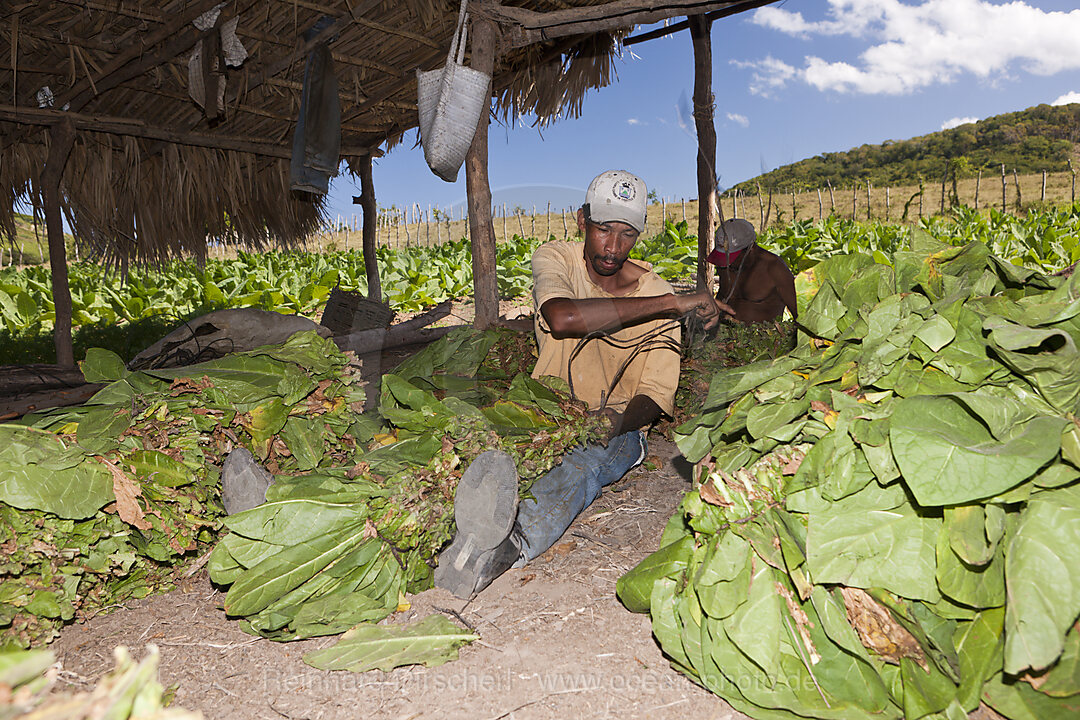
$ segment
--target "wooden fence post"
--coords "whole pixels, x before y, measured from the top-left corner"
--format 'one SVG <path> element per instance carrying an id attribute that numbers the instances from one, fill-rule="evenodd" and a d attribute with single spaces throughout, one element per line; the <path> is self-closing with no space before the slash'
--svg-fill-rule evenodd
<path id="1" fill-rule="evenodd" d="M 852 209 L 852 217 L 851 215 L 853 221 L 857 219 L 857 193 L 858 187 L 856 182 L 853 186 Z"/>
<path id="2" fill-rule="evenodd" d="M 765 229 L 765 215 L 764 200 L 759 182 L 757 184 L 757 191 L 759 203 L 760 220 L 759 221 L 759 232 Z"/>
<path id="3" fill-rule="evenodd" d="M 738 211 L 737 202 L 739 191 L 738 189 L 735 189 L 732 199 L 732 217 L 737 219 L 739 216 Z"/>
<path id="4" fill-rule="evenodd" d="M 1002 207 L 1002 213 L 1007 212 L 1006 199 L 1007 187 L 1006 172 L 1004 162 L 1001 165 Z"/>
<path id="5" fill-rule="evenodd" d="M 871 220 L 872 203 L 871 202 L 871 184 L 868 179 L 866 188 L 867 192 L 867 214 L 866 216 L 868 221 Z"/>
<path id="6" fill-rule="evenodd" d="M 567 226 L 566 213 L 565 209 L 560 211 L 562 222 L 564 234 L 564 241 L 568 236 L 568 231 Z"/>
<path id="7" fill-rule="evenodd" d="M 885 190 L 885 218 L 887 222 L 890 214 L 890 191 L 891 189 L 888 185 Z"/>
<path id="8" fill-rule="evenodd" d="M 818 208 L 819 206 L 818 219 L 820 223 L 823 219 L 823 204 L 821 191 L 820 186 L 817 190 Z"/>
<path id="9" fill-rule="evenodd" d="M 797 219 L 796 198 L 794 189 L 791 189 L 791 199 L 792 215 L 791 219 L 793 222 Z"/>
<path id="10" fill-rule="evenodd" d="M 685 198 L 681 198 L 681 213 L 682 221 L 686 223 L 686 205 Z"/>
<path id="11" fill-rule="evenodd" d="M 1044 168 L 1042 171 L 1042 177 L 1041 190 L 1040 201 L 1045 203 L 1046 197 L 1047 171 Z"/>
<path id="12" fill-rule="evenodd" d="M 1015 208 L 1018 213 L 1022 211 L 1022 195 L 1017 172 L 1014 166 L 1013 176 L 1016 189 L 1016 195 Z"/>
<path id="13" fill-rule="evenodd" d="M 535 223 L 536 207 L 533 203 L 532 210 L 532 214 L 530 219 L 531 223 L 531 227 L 530 232 L 532 237 L 536 238 Z"/>
<path id="14" fill-rule="evenodd" d="M 979 199 L 981 180 L 981 168 L 979 168 L 977 175 L 974 198 L 974 209 L 978 211 L 979 203 Z"/>
<path id="15" fill-rule="evenodd" d="M 545 241 L 551 237 L 551 205 L 550 200 L 547 204 L 546 223 L 546 230 Z"/>
<path id="16" fill-rule="evenodd" d="M 1076 173 L 1070 158 L 1067 162 L 1072 181 L 1071 186 L 1071 202 L 1075 204 L 1076 198 L 1075 190 L 1076 186 Z"/>

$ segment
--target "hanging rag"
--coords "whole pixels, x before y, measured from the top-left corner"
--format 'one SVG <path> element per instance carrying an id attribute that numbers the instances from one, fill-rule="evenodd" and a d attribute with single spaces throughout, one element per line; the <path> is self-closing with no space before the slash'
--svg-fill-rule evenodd
<path id="1" fill-rule="evenodd" d="M 330 178 L 337 175 L 341 135 L 338 84 L 328 43 L 324 40 L 312 48 L 307 60 L 298 121 L 294 135 L 290 169 L 290 184 L 292 189 L 324 195 L 328 192 Z M 324 16 L 303 34 L 306 43 L 335 21 L 332 17 Z"/>
<path id="2" fill-rule="evenodd" d="M 189 94 L 210 120 L 224 116 L 225 76 L 225 67 L 239 67 L 249 55 L 237 36 L 236 31 L 239 17 L 234 17 L 219 27 L 217 32 L 211 33 L 197 42 L 188 63 Z M 224 2 L 193 20 L 193 25 L 203 33 L 216 27 Z"/>

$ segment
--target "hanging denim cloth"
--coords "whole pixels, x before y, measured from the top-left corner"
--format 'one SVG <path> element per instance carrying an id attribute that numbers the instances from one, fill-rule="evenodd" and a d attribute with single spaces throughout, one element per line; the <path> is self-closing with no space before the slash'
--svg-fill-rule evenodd
<path id="1" fill-rule="evenodd" d="M 325 40 L 312 49 L 307 60 L 298 122 L 294 136 L 290 170 L 291 189 L 325 195 L 328 191 L 330 177 L 337 175 L 341 133 L 338 85 L 328 44 Z M 304 33 L 304 40 L 308 41 L 335 21 L 333 17 L 324 16 Z"/>

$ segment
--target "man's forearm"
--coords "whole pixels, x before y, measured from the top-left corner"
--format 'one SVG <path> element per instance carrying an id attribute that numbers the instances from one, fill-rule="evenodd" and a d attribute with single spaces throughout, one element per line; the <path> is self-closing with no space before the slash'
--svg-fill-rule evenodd
<path id="1" fill-rule="evenodd" d="M 540 309 L 555 338 L 582 337 L 592 332 L 616 329 L 663 317 L 677 317 L 684 312 L 676 295 L 667 294 L 658 296 L 643 297 L 591 298 L 583 299 L 553 298 L 545 302 Z"/>

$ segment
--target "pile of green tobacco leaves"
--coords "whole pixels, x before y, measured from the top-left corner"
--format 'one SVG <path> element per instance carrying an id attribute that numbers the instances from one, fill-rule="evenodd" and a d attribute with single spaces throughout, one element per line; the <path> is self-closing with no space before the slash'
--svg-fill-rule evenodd
<path id="1" fill-rule="evenodd" d="M 810 279 L 818 289 L 800 318 L 800 341 L 791 354 L 715 374 L 702 412 L 677 430 L 679 448 L 696 467 L 695 485 L 665 529 L 659 550 L 618 581 L 618 595 L 630 610 L 650 613 L 655 636 L 675 667 L 754 718 L 964 718 L 983 702 L 1014 720 L 1080 716 L 1080 433 L 1076 419 L 1080 402 L 1080 278 L 1047 278 L 994 258 L 982 243 L 950 248 L 921 236 L 911 252 L 895 252 L 884 265 L 865 255 L 836 256 L 814 267 Z"/>
<path id="2" fill-rule="evenodd" d="M 208 551 L 221 530 L 219 465 L 232 447 L 245 446 L 275 471 L 294 472 L 318 440 L 319 456 L 327 462 L 351 460 L 358 442 L 348 433 L 365 399 L 358 372 L 331 342 L 306 332 L 284 343 L 181 369 L 128 372 L 115 354 L 91 349 L 81 367 L 88 381 L 109 383 L 82 407 L 58 409 L 0 426 L 0 625 L 3 645 L 23 647 L 52 639 L 59 625 L 171 586 L 191 561 Z M 313 439 L 307 426 L 316 420 L 335 431 Z"/>
<path id="3" fill-rule="evenodd" d="M 81 368 L 88 380 L 109 383 L 83 407 L 59 409 L 0 426 L 0 616 L 4 645 L 21 647 L 50 640 L 62 624 L 171 586 L 228 529 L 208 561 L 213 581 L 230 587 L 224 606 L 251 631 L 277 640 L 340 633 L 363 621 L 383 618 L 398 607 L 404 593 L 429 587 L 436 551 L 453 535 L 453 494 L 462 470 L 482 451 L 500 447 L 515 456 L 523 489 L 573 445 L 603 435 L 602 419 L 591 417 L 558 386 L 545 385 L 522 374 L 534 356 L 528 336 L 506 330 L 477 331 L 463 327 L 383 376 L 379 413 L 362 413 L 365 396 L 359 366 L 331 342 L 312 333 L 299 333 L 286 342 L 184 368 L 129 372 L 113 353 L 91 350 Z M 276 476 L 264 506 L 226 518 L 220 500 L 219 466 L 234 447 L 245 447 Z"/>
<path id="4" fill-rule="evenodd" d="M 453 495 L 461 473 L 479 453 L 499 447 L 513 456 L 520 475 L 522 493 L 574 446 L 603 436 L 606 420 L 586 414 L 584 405 L 572 400 L 556 379 L 534 380 L 524 373 L 508 374 L 505 367 L 506 347 L 521 342 L 517 334 L 504 330 L 481 333 L 464 328 L 429 346 L 383 377 L 379 411 L 384 427 L 369 426 L 363 438 L 373 440 L 374 449 L 356 452 L 349 462 L 322 462 L 314 452 L 298 474 L 277 476 L 264 505 L 224 519 L 230 531 L 214 551 L 209 566 L 214 583 L 230 586 L 224 602 L 227 614 L 244 618 L 242 626 L 250 632 L 281 641 L 341 633 L 361 623 L 378 621 L 396 610 L 406 593 L 429 588 L 438 550 L 453 536 Z"/>

